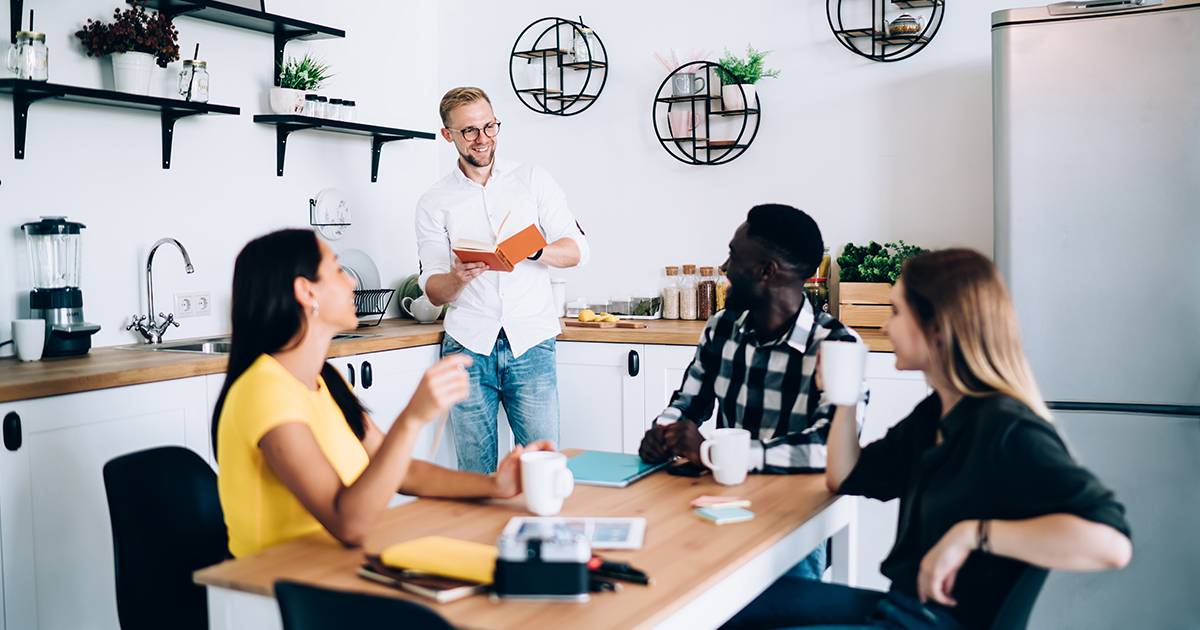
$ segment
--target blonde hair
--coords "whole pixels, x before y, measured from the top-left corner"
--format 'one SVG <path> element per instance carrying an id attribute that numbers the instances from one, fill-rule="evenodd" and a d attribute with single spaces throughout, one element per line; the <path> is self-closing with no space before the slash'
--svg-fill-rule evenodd
<path id="1" fill-rule="evenodd" d="M 1045 420 L 1052 420 L 1052 415 L 1040 393 L 1023 350 L 1017 316 L 1006 287 L 995 266 L 979 252 L 968 249 L 950 249 L 923 254 L 904 262 L 901 277 L 906 300 L 925 332 L 931 360 L 946 376 L 954 388 L 965 396 L 978 397 L 1003 394 L 1019 400 Z"/>
<path id="2" fill-rule="evenodd" d="M 491 101 L 487 95 L 482 89 L 474 87 L 458 87 L 450 90 L 442 97 L 439 108 L 439 112 L 444 126 L 448 128 L 449 124 L 448 119 L 451 111 L 458 107 L 482 100 L 491 105 Z"/>

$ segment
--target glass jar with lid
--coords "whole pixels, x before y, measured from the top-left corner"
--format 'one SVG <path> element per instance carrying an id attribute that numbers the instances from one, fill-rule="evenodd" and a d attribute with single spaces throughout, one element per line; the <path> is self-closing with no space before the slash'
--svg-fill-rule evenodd
<path id="1" fill-rule="evenodd" d="M 327 107 L 326 118 L 334 120 L 341 120 L 343 105 L 343 100 L 338 98 L 330 98 Z"/>
<path id="2" fill-rule="evenodd" d="M 205 61 L 191 60 L 183 60 L 183 69 L 180 73 L 178 88 L 180 94 L 185 100 L 193 102 L 207 103 L 209 99 L 209 76 Z"/>
<path id="3" fill-rule="evenodd" d="M 697 308 L 697 288 L 696 265 L 682 265 L 683 275 L 679 284 L 680 295 L 679 300 L 680 306 L 679 311 L 681 320 L 696 320 L 698 315 Z"/>
<path id="4" fill-rule="evenodd" d="M 350 122 L 354 122 L 356 119 L 356 103 L 352 100 L 344 100 L 342 105 L 341 120 Z"/>
<path id="5" fill-rule="evenodd" d="M 666 275 L 663 285 L 662 291 L 663 299 L 663 319 L 678 320 L 680 315 L 679 310 L 679 267 L 675 266 L 668 266 L 666 269 Z"/>
<path id="6" fill-rule="evenodd" d="M 815 314 L 825 313 L 829 313 L 829 293 L 827 281 L 826 277 L 815 276 L 809 278 L 805 281 L 804 288 L 807 297 L 813 308 Z"/>
<path id="7" fill-rule="evenodd" d="M 587 63 L 593 60 L 592 53 L 597 47 L 594 32 L 588 27 L 580 25 L 574 28 L 573 43 L 574 63 Z"/>
<path id="8" fill-rule="evenodd" d="M 716 310 L 716 285 L 713 267 L 702 267 L 700 270 L 700 278 L 697 287 L 697 319 L 706 321 L 713 316 Z"/>
<path id="9" fill-rule="evenodd" d="M 720 311 L 725 309 L 726 301 L 730 284 L 724 269 L 718 267 L 718 277 L 716 281 L 716 310 Z"/>
<path id="10" fill-rule="evenodd" d="M 6 68 L 16 74 L 16 78 L 38 81 L 48 81 L 48 48 L 46 44 L 46 37 L 44 33 L 28 31 L 17 31 L 15 42 L 9 50 L 6 56 Z"/>
<path id="11" fill-rule="evenodd" d="M 316 117 L 321 118 L 328 118 L 328 97 L 320 95 L 318 95 L 317 100 L 316 113 Z"/>
<path id="12" fill-rule="evenodd" d="M 308 117 L 319 117 L 318 111 L 317 109 L 319 105 L 318 96 L 315 94 L 305 94 L 304 109 L 303 107 L 302 115 Z"/>

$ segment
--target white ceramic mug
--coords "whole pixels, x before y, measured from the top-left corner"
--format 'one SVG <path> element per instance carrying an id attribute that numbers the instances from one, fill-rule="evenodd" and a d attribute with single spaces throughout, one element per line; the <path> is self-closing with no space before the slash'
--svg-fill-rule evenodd
<path id="1" fill-rule="evenodd" d="M 401 308 L 408 314 L 421 323 L 430 323 L 436 320 L 442 314 L 442 306 L 437 306 L 432 304 L 425 294 L 416 299 L 407 296 L 401 300 Z"/>
<path id="2" fill-rule="evenodd" d="M 867 344 L 859 342 L 823 341 L 820 347 L 820 367 L 823 391 L 827 401 L 836 405 L 853 405 L 858 403 L 861 396 L 865 365 L 869 349 Z"/>
<path id="3" fill-rule="evenodd" d="M 573 494 L 574 478 L 567 465 L 567 457 L 562 453 L 550 451 L 533 451 L 520 455 L 522 488 L 529 511 L 540 516 L 551 516 L 559 513 L 565 498 Z"/>
<path id="4" fill-rule="evenodd" d="M 699 452 L 702 463 L 712 470 L 714 478 L 720 485 L 737 485 L 745 481 L 749 466 L 750 431 L 736 428 L 722 428 L 714 431 L 711 437 L 701 444 Z"/>
<path id="5" fill-rule="evenodd" d="M 17 319 L 12 322 L 12 336 L 14 343 L 16 355 L 20 361 L 37 361 L 42 357 L 45 340 L 45 320 L 39 319 Z"/>

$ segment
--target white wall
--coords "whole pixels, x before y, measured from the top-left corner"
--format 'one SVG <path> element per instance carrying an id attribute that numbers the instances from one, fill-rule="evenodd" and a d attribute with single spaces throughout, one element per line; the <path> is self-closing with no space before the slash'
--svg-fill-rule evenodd
<path id="1" fill-rule="evenodd" d="M 156 308 L 170 312 L 173 292 L 211 291 L 216 306 L 212 317 L 184 319 L 167 337 L 176 339 L 228 331 L 228 305 L 234 257 L 247 240 L 276 228 L 308 225 L 308 200 L 325 187 L 341 188 L 351 205 L 355 225 L 333 248 L 359 247 L 375 258 L 385 285 L 392 286 L 417 269 L 411 212 L 419 195 L 437 179 L 435 143 L 428 140 L 403 141 L 384 146 L 378 183 L 370 183 L 370 142 L 367 138 L 309 131 L 291 134 L 284 177 L 276 177 L 274 127 L 252 123 L 253 114 L 270 112 L 265 94 L 272 83 L 272 36 L 180 16 L 176 21 L 185 57 L 201 42 L 201 58 L 208 61 L 212 86 L 210 102 L 241 107 L 242 116 L 197 116 L 177 122 L 171 170 L 161 169 L 159 116 L 152 112 L 46 101 L 31 106 L 25 160 L 12 160 L 11 97 L 0 97 L 0 270 L 0 339 L 8 339 L 7 320 L 27 316 L 29 281 L 24 238 L 19 226 L 44 214 L 60 214 L 85 224 L 83 286 L 86 319 L 103 326 L 92 342 L 96 346 L 138 342 L 141 338 L 123 328 L 133 312 L 145 312 L 144 266 L 150 246 L 162 236 L 177 237 L 189 251 L 196 273 L 185 275 L 179 253 L 160 248 L 155 261 Z M 359 121 L 431 132 L 437 129 L 437 11 L 431 3 L 335 3 L 318 0 L 271 0 L 267 8 L 275 13 L 346 30 L 347 38 L 287 44 L 289 55 L 311 50 L 326 57 L 338 74 L 323 93 L 357 100 Z M 50 77 L 53 82 L 100 88 L 111 79 L 108 61 L 86 57 L 73 34 L 88 17 L 110 19 L 112 8 L 124 0 L 27 0 L 24 8 L 36 10 L 36 29 L 47 33 L 50 50 Z M 169 97 L 181 66 L 179 62 L 160 72 L 153 94 Z"/>
<path id="2" fill-rule="evenodd" d="M 566 271 L 568 297 L 599 296 L 657 286 L 665 264 L 721 264 L 729 239 L 752 205 L 782 201 L 806 210 L 816 218 L 835 255 L 846 242 L 904 240 L 929 247 L 965 245 L 992 252 L 990 12 L 1013 4 L 1011 0 L 950 3 L 941 31 L 924 51 L 900 63 L 876 63 L 849 53 L 832 37 L 823 1 L 761 0 L 736 6 L 713 0 L 680 3 L 537 1 L 516 4 L 475 1 L 443 2 L 439 4 L 439 91 L 470 83 L 488 90 L 503 126 L 499 155 L 544 165 L 565 189 L 570 205 L 592 241 L 592 262 L 585 268 Z M 766 60 L 783 75 L 758 83 L 764 113 L 758 138 L 746 154 L 730 164 L 712 167 L 684 165 L 668 156 L 655 138 L 650 114 L 653 97 L 666 72 L 651 55 L 655 50 L 702 48 L 743 52 L 747 43 L 773 52 Z M 612 70 L 600 99 L 583 114 L 564 118 L 536 114 L 519 103 L 508 81 L 508 57 L 517 36 L 530 22 L 546 16 L 581 16 L 605 42 Z M 441 140 L 440 172 L 453 167 L 454 152 Z"/>

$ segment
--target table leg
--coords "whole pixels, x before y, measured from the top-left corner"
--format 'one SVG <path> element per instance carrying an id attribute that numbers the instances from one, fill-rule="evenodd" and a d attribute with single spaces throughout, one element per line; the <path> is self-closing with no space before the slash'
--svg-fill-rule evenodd
<path id="1" fill-rule="evenodd" d="M 283 626 L 279 610 L 275 598 L 218 587 L 207 586 L 207 594 L 210 630 L 282 630 Z"/>
<path id="2" fill-rule="evenodd" d="M 858 502 L 852 497 L 845 497 L 838 502 L 846 505 L 845 509 L 848 514 L 847 525 L 832 536 L 830 566 L 832 573 L 832 581 L 838 583 L 856 587 L 858 583 L 857 572 L 857 546 Z"/>

